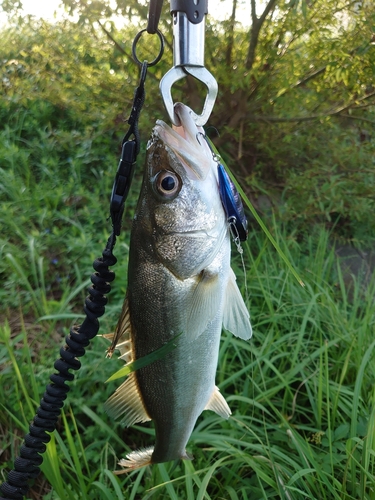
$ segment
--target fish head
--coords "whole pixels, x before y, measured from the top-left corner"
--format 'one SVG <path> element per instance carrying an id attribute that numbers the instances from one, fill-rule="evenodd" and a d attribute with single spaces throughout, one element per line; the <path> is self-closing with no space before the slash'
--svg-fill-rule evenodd
<path id="1" fill-rule="evenodd" d="M 175 111 L 180 120 L 180 126 L 170 127 L 162 121 L 157 121 L 148 145 L 146 167 L 140 199 L 140 203 L 136 218 L 142 220 L 148 231 L 158 259 L 176 275 L 183 279 L 198 273 L 208 265 L 217 254 L 228 234 L 228 226 L 221 201 L 218 183 L 217 163 L 213 160 L 213 155 L 204 137 L 204 130 L 196 125 L 187 106 L 179 103 L 175 105 Z"/>

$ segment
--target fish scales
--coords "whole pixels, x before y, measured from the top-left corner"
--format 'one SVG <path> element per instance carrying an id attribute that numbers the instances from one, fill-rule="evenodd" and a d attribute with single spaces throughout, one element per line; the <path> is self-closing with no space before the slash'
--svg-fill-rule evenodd
<path id="1" fill-rule="evenodd" d="M 230 266 L 230 234 L 218 187 L 217 168 L 207 144 L 196 135 L 203 132 L 194 123 L 186 106 L 175 105 L 182 124 L 175 130 L 158 121 L 149 144 L 143 183 L 132 227 L 129 259 L 127 295 L 123 310 L 130 327 L 126 334 L 130 340 L 133 360 L 142 358 L 174 339 L 176 346 L 168 355 L 134 372 L 106 403 L 108 414 L 118 415 L 124 412 L 124 422 L 130 425 L 125 412 L 131 413 L 131 423 L 150 419 L 154 420 L 156 441 L 154 448 L 135 452 L 120 462 L 127 471 L 151 463 L 164 462 L 180 458 L 190 458 L 186 451 L 186 446 L 197 419 L 204 409 L 212 409 L 225 418 L 229 417 L 230 409 L 214 384 L 222 325 L 237 336 L 247 339 L 251 336 L 249 315 L 236 284 L 234 274 Z M 121 319 L 114 335 L 114 343 L 119 341 L 122 334 Z"/>

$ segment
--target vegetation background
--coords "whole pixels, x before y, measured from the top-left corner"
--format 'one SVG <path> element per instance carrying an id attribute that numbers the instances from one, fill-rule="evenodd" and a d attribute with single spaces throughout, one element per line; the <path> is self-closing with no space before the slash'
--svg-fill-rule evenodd
<path id="1" fill-rule="evenodd" d="M 152 442 L 152 426 L 142 426 L 126 429 L 108 419 L 102 404 L 117 385 L 104 383 L 122 362 L 104 359 L 106 344 L 100 336 L 94 340 L 72 385 L 59 425 L 45 455 L 42 475 L 33 483 L 29 499 L 294 499 L 375 499 L 375 381 L 374 349 L 375 315 L 373 265 L 375 177 L 374 153 L 375 93 L 375 8 L 371 0 L 271 0 L 262 3 L 250 2 L 251 17 L 240 24 L 235 14 L 242 2 L 233 0 L 232 16 L 223 22 L 208 17 L 206 36 L 206 65 L 219 82 L 219 95 L 210 122 L 221 134 L 214 141 L 287 257 L 307 285 L 302 289 L 251 216 L 249 240 L 244 247 L 246 276 L 236 251 L 232 263 L 244 292 L 246 283 L 255 338 L 248 344 L 223 333 L 217 381 L 234 414 L 227 422 L 206 411 L 200 418 L 189 444 L 196 459 L 176 465 L 162 464 L 123 476 L 114 476 L 117 461 L 129 451 Z M 21 1 L 4 0 L 0 3 L 10 22 L 1 28 L 0 171 L 0 305 L 0 454 L 2 479 L 6 478 L 43 393 L 59 349 L 72 323 L 82 318 L 82 306 L 93 260 L 101 254 L 110 231 L 108 201 L 139 71 L 130 56 L 133 36 L 146 25 L 148 2 L 64 0 L 67 15 L 53 23 L 23 15 Z M 165 4 L 160 27 L 167 39 L 165 58 L 147 74 L 146 102 L 140 121 L 142 148 L 138 169 L 124 215 L 123 231 L 116 248 L 116 280 L 102 325 L 102 334 L 114 329 L 125 291 L 129 233 L 140 183 L 146 142 L 156 118 L 167 119 L 157 87 L 161 77 L 172 66 L 171 19 Z M 205 91 L 192 79 L 183 79 L 174 90 L 174 97 L 200 110 Z M 140 58 L 153 58 L 158 49 L 155 37 L 148 36 L 139 47 Z"/>

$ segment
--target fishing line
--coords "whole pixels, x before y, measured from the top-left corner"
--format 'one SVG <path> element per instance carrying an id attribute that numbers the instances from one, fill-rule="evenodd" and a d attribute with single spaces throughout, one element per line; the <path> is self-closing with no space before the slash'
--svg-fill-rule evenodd
<path id="1" fill-rule="evenodd" d="M 230 225 L 230 230 L 232 237 L 232 239 L 235 245 L 240 256 L 242 266 L 243 274 L 244 272 L 245 292 L 245 296 L 247 307 L 249 304 L 249 294 L 247 280 L 247 275 L 245 263 L 244 258 L 244 254 L 240 239 L 235 222 L 235 221 L 230 219 L 229 217 L 228 221 Z"/>

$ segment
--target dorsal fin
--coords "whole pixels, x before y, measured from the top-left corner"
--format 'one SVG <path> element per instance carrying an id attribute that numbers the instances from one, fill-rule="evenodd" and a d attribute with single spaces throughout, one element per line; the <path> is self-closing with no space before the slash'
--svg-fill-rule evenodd
<path id="1" fill-rule="evenodd" d="M 116 419 L 125 414 L 122 420 L 122 423 L 127 426 L 151 420 L 144 405 L 140 392 L 138 388 L 138 383 L 136 377 L 136 373 L 132 372 L 125 381 L 105 403 L 105 408 L 107 412 L 112 418 Z"/>
<path id="2" fill-rule="evenodd" d="M 125 381 L 105 403 L 105 408 L 107 412 L 112 418 L 116 419 L 124 414 L 122 422 L 128 427 L 136 423 L 151 420 L 144 405 L 139 389 L 135 372 L 132 372 Z M 115 349 L 119 349 L 120 353 L 120 359 L 124 360 L 128 364 L 134 361 L 131 336 L 131 326 L 128 299 L 126 295 L 119 320 L 114 333 L 103 335 L 106 339 L 112 341 L 110 348 L 107 351 L 107 356 L 111 357 Z"/>
<path id="3" fill-rule="evenodd" d="M 106 357 L 112 357 L 113 353 L 115 349 L 119 349 L 121 354 L 120 359 L 122 359 L 127 363 L 133 361 L 132 351 L 131 332 L 131 327 L 129 307 L 128 298 L 126 294 L 121 313 L 114 332 L 115 333 L 105 334 L 102 336 L 111 342 L 111 346 L 107 350 Z"/>

